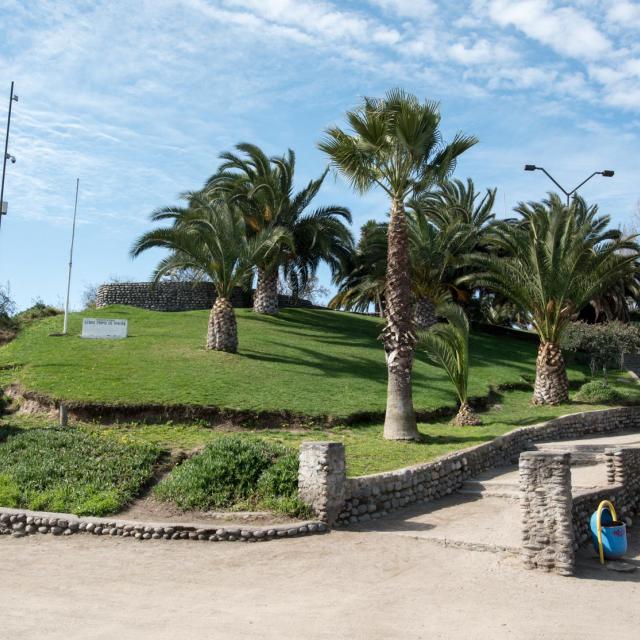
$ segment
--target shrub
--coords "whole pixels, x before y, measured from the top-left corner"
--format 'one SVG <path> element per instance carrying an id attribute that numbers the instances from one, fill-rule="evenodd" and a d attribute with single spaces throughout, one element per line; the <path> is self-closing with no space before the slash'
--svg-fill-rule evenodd
<path id="1" fill-rule="evenodd" d="M 617 390 L 610 386 L 603 380 L 593 380 L 584 384 L 576 395 L 576 399 L 583 402 L 604 403 L 616 402 L 622 400 L 622 396 Z"/>
<path id="2" fill-rule="evenodd" d="M 0 505 L 43 510 L 70 512 L 79 515 L 103 515 L 115 512 L 136 496 L 152 476 L 155 464 L 161 452 L 154 446 L 129 442 L 110 435 L 67 428 L 16 429 L 4 426 L 0 432 Z"/>
<path id="3" fill-rule="evenodd" d="M 48 305 L 41 301 L 36 301 L 32 306 L 16 315 L 15 318 L 20 324 L 27 324 L 39 319 L 58 315 L 62 313 L 61 310 L 52 306 Z"/>
<path id="4" fill-rule="evenodd" d="M 171 474 L 157 486 L 155 492 L 159 499 L 173 502 L 182 509 L 249 508 L 264 507 L 288 513 L 299 512 L 302 508 L 297 499 L 297 484 L 298 464 L 297 455 L 289 448 L 260 439 L 234 435 L 222 437 L 206 447 L 200 454 L 189 459 L 173 470 Z"/>

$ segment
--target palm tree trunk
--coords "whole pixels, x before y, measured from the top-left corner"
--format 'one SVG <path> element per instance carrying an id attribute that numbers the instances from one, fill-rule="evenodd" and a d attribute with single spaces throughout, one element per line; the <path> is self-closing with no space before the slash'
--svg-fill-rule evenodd
<path id="1" fill-rule="evenodd" d="M 412 388 L 411 375 L 415 342 L 412 324 L 411 283 L 407 227 L 404 205 L 401 201 L 392 200 L 388 232 L 387 272 L 385 293 L 386 307 L 385 311 L 387 322 L 382 334 L 388 369 L 388 381 L 387 404 L 384 427 L 384 438 L 394 440 L 419 440 L 412 400 Z"/>
<path id="2" fill-rule="evenodd" d="M 277 270 L 269 272 L 259 269 L 256 289 L 254 295 L 253 309 L 255 313 L 274 315 L 278 313 L 278 274 Z"/>
<path id="3" fill-rule="evenodd" d="M 538 351 L 536 366 L 536 376 L 532 403 L 540 405 L 544 404 L 555 405 L 568 401 L 568 380 L 565 365 L 560 345 L 549 342 L 541 342 Z"/>
<path id="4" fill-rule="evenodd" d="M 237 324 L 233 307 L 227 299 L 223 297 L 217 297 L 210 314 L 207 342 L 207 349 L 213 349 L 236 354 L 238 346 Z"/>
<path id="5" fill-rule="evenodd" d="M 457 426 L 476 426 L 482 423 L 479 417 L 471 408 L 467 402 L 463 402 L 460 407 L 458 412 L 452 422 Z"/>
<path id="6" fill-rule="evenodd" d="M 437 323 L 437 317 L 435 305 L 427 298 L 423 297 L 417 300 L 414 309 L 414 323 L 416 328 L 422 330 L 427 330 Z"/>

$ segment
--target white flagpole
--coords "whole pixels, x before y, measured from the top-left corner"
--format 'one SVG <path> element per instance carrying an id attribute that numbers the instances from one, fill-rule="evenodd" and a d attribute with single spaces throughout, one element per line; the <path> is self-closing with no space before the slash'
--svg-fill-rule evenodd
<path id="1" fill-rule="evenodd" d="M 66 297 L 65 310 L 64 314 L 63 335 L 67 335 L 70 290 L 73 255 L 75 232 L 78 199 L 79 185 L 79 178 L 77 178 L 74 210 L 70 251 L 68 274 L 68 279 Z"/>

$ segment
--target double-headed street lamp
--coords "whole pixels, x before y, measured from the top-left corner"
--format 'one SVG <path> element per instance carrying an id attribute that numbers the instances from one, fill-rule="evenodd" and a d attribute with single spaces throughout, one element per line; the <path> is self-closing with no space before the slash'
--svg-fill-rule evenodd
<path id="1" fill-rule="evenodd" d="M 16 161 L 16 157 L 8 153 L 8 145 L 11 119 L 12 107 L 13 101 L 18 102 L 18 96 L 14 94 L 14 83 L 12 80 L 11 84 L 8 113 L 4 149 L 3 162 L 2 177 L 0 187 L 0 226 L 2 221 L 2 215 L 6 215 L 8 207 L 4 200 L 4 191 L 6 171 L 6 164 L 9 159 L 14 165 Z"/>
<path id="2" fill-rule="evenodd" d="M 540 170 L 564 193 L 567 199 L 567 206 L 569 206 L 571 196 L 576 193 L 579 188 L 581 187 L 596 175 L 601 175 L 604 177 L 614 177 L 614 171 L 610 170 L 597 171 L 593 173 L 572 190 L 568 191 L 562 187 L 556 179 L 545 169 L 528 163 L 524 168 L 525 171 L 531 171 Z"/>

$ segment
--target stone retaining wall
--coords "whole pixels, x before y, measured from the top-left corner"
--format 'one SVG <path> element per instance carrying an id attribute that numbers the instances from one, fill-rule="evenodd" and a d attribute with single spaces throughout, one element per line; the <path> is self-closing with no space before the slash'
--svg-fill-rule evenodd
<path id="1" fill-rule="evenodd" d="M 49 534 L 66 536 L 80 533 L 96 535 L 128 537 L 140 540 L 157 539 L 174 540 L 225 541 L 261 542 L 327 532 L 328 528 L 325 523 L 315 521 L 266 527 L 240 526 L 209 527 L 182 523 L 157 523 L 151 524 L 103 518 L 80 517 L 70 514 L 38 512 L 6 508 L 0 508 L 0 535 L 11 535 L 15 537 L 38 534 Z"/>
<path id="2" fill-rule="evenodd" d="M 338 518 L 339 523 L 347 524 L 384 516 L 389 512 L 413 503 L 438 499 L 459 489 L 465 480 L 491 468 L 516 464 L 521 453 L 540 441 L 572 439 L 584 436 L 610 433 L 627 430 L 640 429 L 640 407 L 624 407 L 614 409 L 574 414 L 551 420 L 546 423 L 517 429 L 486 443 L 450 454 L 431 462 L 387 473 L 351 478 L 346 481 L 344 507 Z"/>
<path id="3" fill-rule="evenodd" d="M 116 283 L 104 284 L 99 287 L 96 298 L 96 307 L 100 308 L 112 305 L 127 305 L 152 310 L 173 312 L 195 310 L 211 309 L 216 298 L 215 286 L 210 282 L 163 282 L 155 283 L 145 282 L 143 283 Z M 237 286 L 231 295 L 231 303 L 235 308 L 252 307 L 252 296 Z M 303 307 L 309 307 L 313 306 L 308 300 L 300 299 L 294 302 L 289 296 L 279 295 L 279 304 L 281 308 L 292 306 Z"/>
<path id="4" fill-rule="evenodd" d="M 540 441 L 573 439 L 585 436 L 640 429 L 640 407 L 624 407 L 613 409 L 574 414 L 554 419 L 542 424 L 519 428 L 489 442 L 444 456 L 434 461 L 384 473 L 344 479 L 344 486 L 334 483 L 325 490 L 329 493 L 322 499 L 332 503 L 342 502 L 343 506 L 336 518 L 337 523 L 345 525 L 382 517 L 395 510 L 414 503 L 431 501 L 448 495 L 460 488 L 465 480 L 491 468 L 516 464 L 521 453 Z"/>

